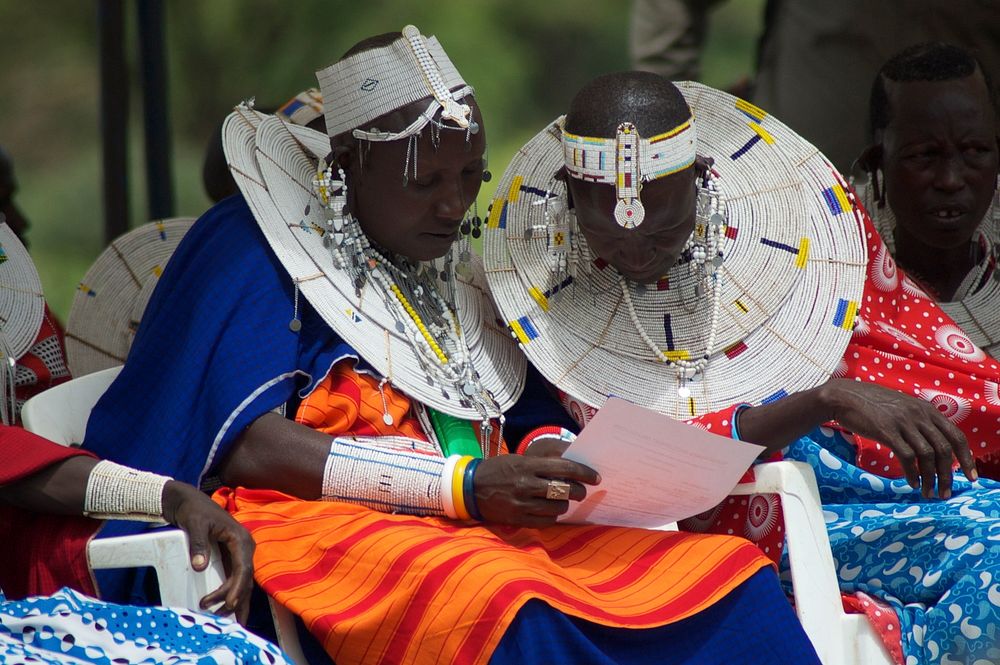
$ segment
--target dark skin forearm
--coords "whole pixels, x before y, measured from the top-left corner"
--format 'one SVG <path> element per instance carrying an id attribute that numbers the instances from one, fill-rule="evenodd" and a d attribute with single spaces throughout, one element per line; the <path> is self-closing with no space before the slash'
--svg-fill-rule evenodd
<path id="1" fill-rule="evenodd" d="M 99 460 L 89 456 L 79 455 L 62 460 L 30 476 L 0 487 L 0 502 L 33 512 L 64 515 L 79 515 L 83 512 L 88 479 L 91 471 Z"/>
<path id="2" fill-rule="evenodd" d="M 978 476 L 974 460 L 965 435 L 930 403 L 878 385 L 845 379 L 831 379 L 819 387 L 789 396 L 775 403 L 745 410 L 740 414 L 738 423 L 741 439 L 766 446 L 765 455 L 776 451 L 825 422 L 834 420 L 847 430 L 888 446 L 897 458 L 910 485 L 921 490 L 924 497 L 929 499 L 935 492 L 942 498 L 951 497 L 952 467 L 956 460 L 968 478 L 974 481 Z"/>
<path id="3" fill-rule="evenodd" d="M 323 474 L 331 443 L 331 436 L 317 431 L 275 413 L 268 413 L 255 420 L 236 440 L 232 449 L 220 466 L 220 477 L 227 486 L 272 489 L 307 500 L 320 499 Z"/>
<path id="4" fill-rule="evenodd" d="M 792 394 L 773 403 L 745 409 L 740 412 L 738 419 L 738 426 L 741 440 L 766 447 L 761 457 L 768 457 L 800 438 L 818 426 L 833 418 L 828 396 L 824 392 L 827 383 L 815 388 Z"/>

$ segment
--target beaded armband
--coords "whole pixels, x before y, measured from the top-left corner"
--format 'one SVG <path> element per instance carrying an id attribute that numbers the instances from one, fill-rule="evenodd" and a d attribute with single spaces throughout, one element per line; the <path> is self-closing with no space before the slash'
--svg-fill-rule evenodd
<path id="1" fill-rule="evenodd" d="M 162 498 L 164 486 L 171 478 L 165 476 L 137 470 L 105 460 L 94 466 L 89 476 L 85 496 L 84 515 L 98 519 L 118 519 L 157 522 L 163 521 Z"/>
<path id="2" fill-rule="evenodd" d="M 447 461 L 439 456 L 418 451 L 426 449 L 427 443 L 399 436 L 394 437 L 360 438 L 337 437 L 332 441 L 325 467 L 322 484 L 322 499 L 350 502 L 383 512 L 395 512 L 420 515 L 443 515 L 447 512 L 442 502 L 441 479 Z"/>

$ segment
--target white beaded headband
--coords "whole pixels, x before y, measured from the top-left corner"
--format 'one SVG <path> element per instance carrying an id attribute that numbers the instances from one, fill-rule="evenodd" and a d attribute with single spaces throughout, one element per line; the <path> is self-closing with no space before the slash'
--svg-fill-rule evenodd
<path id="1" fill-rule="evenodd" d="M 624 122 L 618 126 L 615 138 L 599 138 L 580 136 L 561 129 L 566 172 L 573 177 L 584 181 L 615 185 L 617 202 L 614 213 L 616 223 L 625 228 L 636 228 L 644 220 L 644 209 L 640 199 L 641 184 L 681 171 L 695 162 L 697 136 L 693 117 L 671 130 L 649 138 L 642 138 L 632 123 Z"/>
<path id="2" fill-rule="evenodd" d="M 318 72 L 317 77 L 325 100 L 324 111 L 328 134 L 333 137 L 351 130 L 355 138 L 373 141 L 388 141 L 407 138 L 417 134 L 442 110 L 441 122 L 450 121 L 458 129 L 478 131 L 469 106 L 459 101 L 474 91 L 465 82 L 435 37 L 425 38 L 416 27 L 409 25 L 403 29 L 403 36 L 387 46 L 368 50 L 344 59 Z M 365 126 L 373 120 L 429 96 L 431 100 L 426 108 L 409 127 L 399 132 L 386 132 Z"/>

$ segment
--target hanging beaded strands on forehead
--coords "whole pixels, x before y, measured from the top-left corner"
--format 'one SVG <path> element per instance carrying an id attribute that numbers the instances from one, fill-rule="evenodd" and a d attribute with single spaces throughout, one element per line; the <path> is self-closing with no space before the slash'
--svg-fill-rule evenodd
<path id="1" fill-rule="evenodd" d="M 584 137 L 566 131 L 560 118 L 529 141 L 509 165 L 488 216 L 484 238 L 485 264 L 492 293 L 511 330 L 533 364 L 566 395 L 571 412 L 581 421 L 612 394 L 624 394 L 641 405 L 683 419 L 743 402 L 764 403 L 822 383 L 835 370 L 849 340 L 864 281 L 865 254 L 859 231 L 860 218 L 840 177 L 816 149 L 764 111 L 740 99 L 696 83 L 676 83 L 690 111 L 691 120 L 655 128 L 648 139 L 637 133 L 635 109 L 622 110 L 611 136 Z M 652 214 L 641 190 L 657 179 L 693 167 L 696 153 L 714 162 L 694 177 L 694 230 L 675 265 L 661 277 L 641 284 L 627 279 L 588 246 L 567 196 L 567 185 L 557 174 L 564 168 L 568 177 L 615 186 L 616 205 L 607 222 L 640 234 Z"/>
<path id="2" fill-rule="evenodd" d="M 327 135 L 263 115 L 242 104 L 224 126 L 224 143 L 233 174 L 269 243 L 293 279 L 297 299 L 299 290 L 327 323 L 384 378 L 423 404 L 450 415 L 483 422 L 483 441 L 491 434 L 490 418 L 502 421 L 502 411 L 511 407 L 523 388 L 524 360 L 503 329 L 496 326 L 496 313 L 483 286 L 482 268 L 461 241 L 439 260 L 417 261 L 390 253 L 372 243 L 348 208 L 348 175 L 335 163 L 327 163 L 331 143 Z M 466 141 L 481 130 L 464 98 L 473 94 L 435 38 L 425 38 L 414 26 L 405 27 L 401 36 L 387 45 L 356 52 L 317 74 L 323 94 L 328 136 L 350 134 L 357 143 L 361 166 L 370 143 L 407 140 L 407 152 L 401 170 L 404 187 L 417 177 L 419 166 L 418 144 L 427 131 L 435 148 L 444 132 L 462 132 Z M 373 126 L 380 117 L 426 99 L 427 104 L 401 132 Z M 292 333 L 301 329 L 297 311 L 290 312 Z M 456 274 L 456 253 L 469 262 Z"/>
<path id="3" fill-rule="evenodd" d="M 44 301 L 40 278 L 25 248 L 0 214 L 0 420 L 4 424 L 12 424 L 18 420 L 18 406 L 15 393 L 18 369 L 17 360 L 29 350 L 36 339 L 44 317 Z"/>

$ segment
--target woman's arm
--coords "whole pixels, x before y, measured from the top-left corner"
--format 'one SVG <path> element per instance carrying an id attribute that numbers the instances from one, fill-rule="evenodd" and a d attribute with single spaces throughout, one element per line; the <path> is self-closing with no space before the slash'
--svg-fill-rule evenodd
<path id="1" fill-rule="evenodd" d="M 738 417 L 740 439 L 765 446 L 771 454 L 826 422 L 833 421 L 850 431 L 889 446 L 899 458 L 909 484 L 914 488 L 921 487 L 926 498 L 932 496 L 936 483 L 938 496 L 948 498 L 951 493 L 953 460 L 957 459 L 967 476 L 974 481 L 977 477 L 974 460 L 964 434 L 928 402 L 873 384 L 844 379 L 832 379 L 818 387 L 790 395 L 774 403 L 742 410 Z"/>

